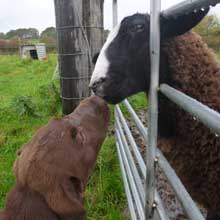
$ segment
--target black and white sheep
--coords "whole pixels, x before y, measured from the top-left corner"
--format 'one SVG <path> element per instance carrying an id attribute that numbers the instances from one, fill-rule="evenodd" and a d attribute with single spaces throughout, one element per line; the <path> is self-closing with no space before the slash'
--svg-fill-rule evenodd
<path id="1" fill-rule="evenodd" d="M 209 213 L 220 212 L 220 138 L 198 121 L 175 105 L 168 101 L 164 96 L 160 95 L 159 100 L 159 135 L 158 144 L 169 160 L 194 198 L 208 209 Z M 171 20 L 162 21 L 160 73 L 160 83 L 166 83 L 194 98 L 218 112 L 220 111 L 220 65 L 216 60 L 214 54 L 196 33 L 189 31 L 207 14 L 208 10 L 195 13 L 191 13 L 186 16 Z M 140 91 L 144 91 L 148 92 L 150 81 L 149 31 L 150 27 L 150 15 L 136 14 L 131 16 L 124 18 L 120 24 L 112 31 L 103 47 L 97 60 L 90 84 L 94 92 L 109 102 L 114 104 L 118 103 L 127 97 Z"/>

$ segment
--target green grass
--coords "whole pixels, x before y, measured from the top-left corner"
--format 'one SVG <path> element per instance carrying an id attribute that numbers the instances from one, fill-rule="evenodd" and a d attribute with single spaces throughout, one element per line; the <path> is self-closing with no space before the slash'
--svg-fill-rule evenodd
<path id="1" fill-rule="evenodd" d="M 57 60 L 56 56 L 49 56 L 49 62 L 44 62 L 29 60 L 22 60 L 17 56 L 0 56 L 0 99 L 1 103 L 0 110 L 0 207 L 3 208 L 6 194 L 14 183 L 14 178 L 11 171 L 12 169 L 13 161 L 15 160 L 16 152 L 22 145 L 30 139 L 33 134 L 39 127 L 48 122 L 52 115 L 58 115 L 60 111 L 60 107 L 58 98 L 56 92 L 58 86 L 58 82 L 52 82 L 52 76 Z M 51 87 L 53 87 L 53 92 L 51 91 Z"/>
<path id="2" fill-rule="evenodd" d="M 215 51 L 215 56 L 217 61 L 219 62 L 220 60 L 220 56 L 219 51 Z"/>
<path id="3" fill-rule="evenodd" d="M 86 194 L 87 202 L 86 204 L 88 209 L 88 215 L 90 220 L 98 220 L 96 219 L 105 220 L 118 220 L 122 219 L 123 210 L 125 206 L 125 199 L 123 187 L 123 184 L 121 180 L 121 175 L 117 157 L 116 153 L 115 142 L 114 137 L 107 137 L 104 143 L 100 154 L 97 163 L 95 170 L 90 180 L 90 182 L 87 188 Z"/>
<path id="4" fill-rule="evenodd" d="M 15 182 L 12 172 L 13 163 L 16 157 L 16 151 L 25 143 L 29 140 L 37 129 L 48 122 L 50 118 L 61 115 L 61 106 L 59 98 L 59 82 L 51 80 L 57 61 L 57 57 L 50 54 L 48 62 L 42 62 L 34 60 L 22 60 L 17 56 L 0 56 L 0 99 L 1 103 L 0 110 L 0 208 L 4 208 L 5 198 L 7 193 Z M 114 137 L 108 136 L 105 141 L 98 159 L 97 164 L 86 191 L 86 205 L 88 209 L 88 215 L 90 220 L 118 220 L 123 219 L 123 211 L 126 206 L 122 180 L 116 152 Z M 146 103 L 145 94 L 141 94 L 130 100 L 136 109 L 142 108 Z"/>

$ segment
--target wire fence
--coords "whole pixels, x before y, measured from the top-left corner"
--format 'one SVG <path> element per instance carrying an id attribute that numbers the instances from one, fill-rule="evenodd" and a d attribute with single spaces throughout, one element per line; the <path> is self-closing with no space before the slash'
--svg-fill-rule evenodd
<path id="1" fill-rule="evenodd" d="M 162 0 L 151 0 L 151 19 L 150 42 L 151 66 L 151 82 L 149 98 L 148 117 L 148 128 L 146 128 L 138 117 L 134 110 L 127 100 L 122 103 L 128 111 L 140 134 L 144 137 L 147 148 L 146 161 L 143 157 L 140 152 L 130 129 L 119 105 L 115 106 L 115 127 L 116 145 L 126 194 L 131 218 L 133 220 L 158 219 L 165 220 L 169 219 L 161 199 L 156 189 L 155 170 L 158 165 L 167 177 L 168 181 L 181 204 L 188 218 L 194 220 L 204 220 L 203 216 L 175 172 L 161 152 L 157 147 L 158 96 L 159 91 L 186 111 L 194 116 L 212 130 L 216 135 L 220 136 L 220 114 L 212 110 L 201 103 L 165 84 L 159 86 L 159 68 L 160 46 L 160 15 L 167 17 L 195 10 L 203 10 L 212 5 L 214 6 L 220 0 L 213 0 L 209 1 L 205 0 L 188 0 L 161 13 L 160 5 Z M 113 0 L 113 25 L 117 25 L 117 0 Z"/>

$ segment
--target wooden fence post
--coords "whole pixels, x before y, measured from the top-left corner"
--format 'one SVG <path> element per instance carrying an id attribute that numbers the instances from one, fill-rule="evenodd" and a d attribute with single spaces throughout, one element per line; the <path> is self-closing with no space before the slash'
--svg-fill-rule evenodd
<path id="1" fill-rule="evenodd" d="M 87 27 L 86 30 L 91 50 L 91 54 L 92 58 L 97 52 L 99 52 L 103 44 L 103 25 L 104 27 L 103 20 L 103 8 L 104 0 L 82 0 L 83 4 L 83 9 L 84 7 L 83 14 L 83 18 L 84 26 Z"/>
<path id="2" fill-rule="evenodd" d="M 72 112 L 79 103 L 79 101 L 89 96 L 89 82 L 91 70 L 91 63 L 90 63 L 92 52 L 91 53 L 90 48 L 96 47 L 96 41 L 100 41 L 97 47 L 100 48 L 102 44 L 102 37 L 102 33 L 95 39 L 92 26 L 103 26 L 102 7 L 97 7 L 97 11 L 92 10 L 93 5 L 103 5 L 103 0 L 100 1 L 96 0 L 54 0 L 55 6 L 56 21 L 59 62 L 59 66 L 61 90 L 61 94 L 63 110 L 64 115 Z M 93 19 L 98 16 L 100 18 Z M 90 23 L 94 20 L 94 23 Z"/>

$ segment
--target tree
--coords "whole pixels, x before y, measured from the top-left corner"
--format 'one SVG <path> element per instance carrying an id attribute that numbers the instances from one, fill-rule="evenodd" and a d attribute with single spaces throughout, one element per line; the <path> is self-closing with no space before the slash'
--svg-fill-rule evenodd
<path id="1" fill-rule="evenodd" d="M 193 29 L 202 36 L 215 35 L 217 34 L 218 36 L 220 33 L 220 22 L 218 18 L 214 15 L 211 15 L 207 16 Z"/>
<path id="2" fill-rule="evenodd" d="M 40 40 L 41 43 L 44 43 L 48 45 L 56 45 L 56 39 L 52 37 L 50 37 L 45 34 L 45 35 L 42 36 Z"/>
<path id="3" fill-rule="evenodd" d="M 0 39 L 5 39 L 5 34 L 2 32 L 0 32 Z"/>
<path id="4" fill-rule="evenodd" d="M 14 37 L 18 37 L 22 39 L 38 39 L 39 37 L 39 31 L 35 28 L 31 28 L 25 29 L 27 28 L 21 28 L 23 29 L 10 30 L 10 31 L 6 33 L 6 38 L 9 39 L 13 38 Z"/>
<path id="5" fill-rule="evenodd" d="M 200 35 L 201 35 L 203 39 L 208 45 L 210 47 L 215 50 L 219 50 L 220 48 L 220 22 L 218 18 L 214 15 L 208 15 L 210 16 L 206 16 L 200 23 L 200 24 L 195 27 L 194 30 L 196 32 Z"/>
<path id="6" fill-rule="evenodd" d="M 41 34 L 41 38 L 46 35 L 46 36 L 56 39 L 56 29 L 53 27 L 49 27 L 45 29 Z"/>
<path id="7" fill-rule="evenodd" d="M 18 37 L 14 37 L 12 38 L 11 38 L 8 44 L 8 47 L 14 48 L 18 48 L 20 44 L 20 38 Z"/>

